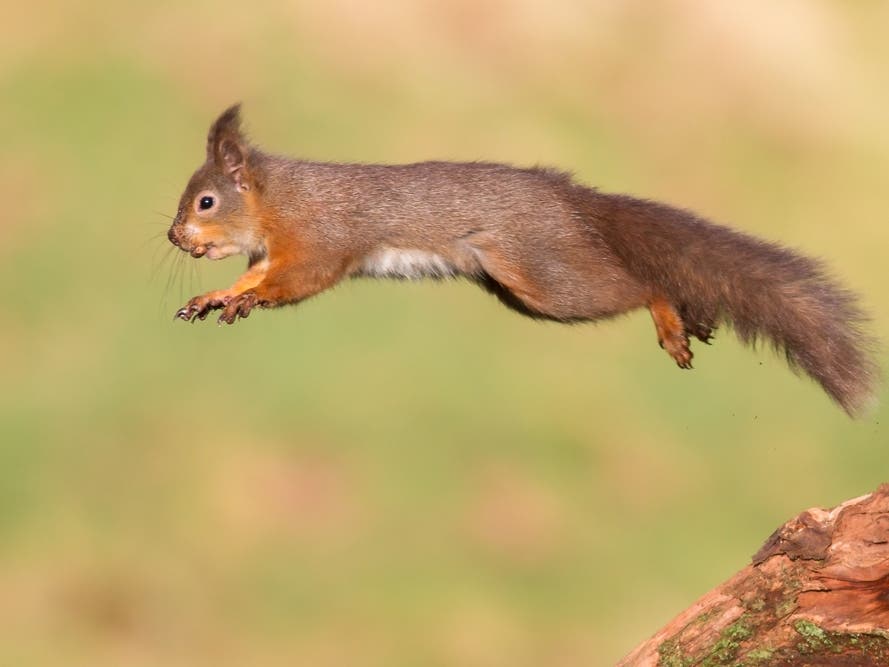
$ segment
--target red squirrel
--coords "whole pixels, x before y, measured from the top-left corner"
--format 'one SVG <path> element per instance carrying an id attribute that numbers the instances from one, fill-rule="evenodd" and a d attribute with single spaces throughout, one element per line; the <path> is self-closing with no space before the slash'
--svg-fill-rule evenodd
<path id="1" fill-rule="evenodd" d="M 220 308 L 219 322 L 231 324 L 254 309 L 296 304 L 352 277 L 437 278 L 464 277 L 492 293 L 508 307 L 530 317 L 565 322 L 600 321 L 644 306 L 651 312 L 659 343 L 682 369 L 692 368 L 691 336 L 707 344 L 718 324 L 729 324 L 746 344 L 763 337 L 784 353 L 791 367 L 803 369 L 852 416 L 872 402 L 879 372 L 872 356 L 873 342 L 861 331 L 866 319 L 853 294 L 829 278 L 819 262 L 776 245 L 704 220 L 692 213 L 662 203 L 599 191 L 575 182 L 569 174 L 548 168 L 520 168 L 488 162 L 426 162 L 403 165 L 319 163 L 271 155 L 252 145 L 242 132 L 239 104 L 225 110 L 210 128 L 204 164 L 190 178 L 167 236 L 171 242 L 196 258 L 220 259 L 237 254 L 247 255 L 248 269 L 230 288 L 194 297 L 175 316 L 193 322 Z"/>

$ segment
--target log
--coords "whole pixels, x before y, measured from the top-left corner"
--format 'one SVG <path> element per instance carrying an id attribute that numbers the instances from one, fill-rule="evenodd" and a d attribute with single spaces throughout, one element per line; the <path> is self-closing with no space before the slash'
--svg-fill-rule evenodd
<path id="1" fill-rule="evenodd" d="M 886 667 L 889 663 L 889 484 L 884 484 L 874 493 L 844 502 L 831 510 L 808 509 L 773 533 L 747 567 L 700 599 L 618 663 L 619 667 L 798 666 Z"/>

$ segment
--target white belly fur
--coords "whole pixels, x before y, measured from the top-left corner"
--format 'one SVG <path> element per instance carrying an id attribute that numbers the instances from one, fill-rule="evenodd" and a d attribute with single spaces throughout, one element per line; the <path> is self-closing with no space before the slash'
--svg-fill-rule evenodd
<path id="1" fill-rule="evenodd" d="M 387 247 L 377 250 L 365 257 L 360 267 L 360 272 L 368 276 L 419 279 L 424 277 L 441 278 L 454 276 L 457 272 L 456 268 L 440 255 L 429 251 L 414 249 L 403 249 Z"/>

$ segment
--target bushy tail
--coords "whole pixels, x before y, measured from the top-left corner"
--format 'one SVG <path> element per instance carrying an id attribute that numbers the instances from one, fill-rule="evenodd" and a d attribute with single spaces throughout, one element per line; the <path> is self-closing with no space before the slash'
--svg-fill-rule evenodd
<path id="1" fill-rule="evenodd" d="M 599 206 L 610 210 L 600 229 L 609 244 L 634 276 L 662 291 L 678 308 L 687 322 L 711 327 L 721 323 L 730 324 L 744 343 L 754 344 L 760 336 L 771 341 L 794 370 L 802 369 L 853 417 L 874 403 L 879 371 L 873 357 L 877 343 L 862 330 L 867 320 L 854 295 L 829 277 L 821 263 L 784 248 L 700 219 L 690 213 L 657 203 L 622 196 L 600 195 Z"/>

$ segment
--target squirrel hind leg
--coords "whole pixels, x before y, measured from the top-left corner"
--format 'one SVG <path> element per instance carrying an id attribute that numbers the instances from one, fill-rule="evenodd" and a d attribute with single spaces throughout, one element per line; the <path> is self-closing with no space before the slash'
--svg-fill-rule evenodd
<path id="1" fill-rule="evenodd" d="M 715 314 L 705 311 L 701 312 L 692 308 L 684 303 L 679 309 L 680 317 L 684 324 L 685 331 L 688 336 L 693 336 L 705 344 L 710 345 L 717 327 Z"/>
<path id="2" fill-rule="evenodd" d="M 705 323 L 694 323 L 694 324 L 686 322 L 685 328 L 688 335 L 693 336 L 709 346 L 714 338 L 714 333 L 717 327 L 704 324 Z"/>
<path id="3" fill-rule="evenodd" d="M 686 325 L 679 311 L 671 302 L 662 297 L 656 297 L 650 300 L 648 307 L 653 319 L 660 345 L 674 360 L 680 368 L 691 369 L 693 355 L 690 349 L 688 334 L 690 333 L 703 340 L 702 336 L 708 339 L 713 331 L 708 327 L 698 328 L 694 327 L 690 330 Z"/>

